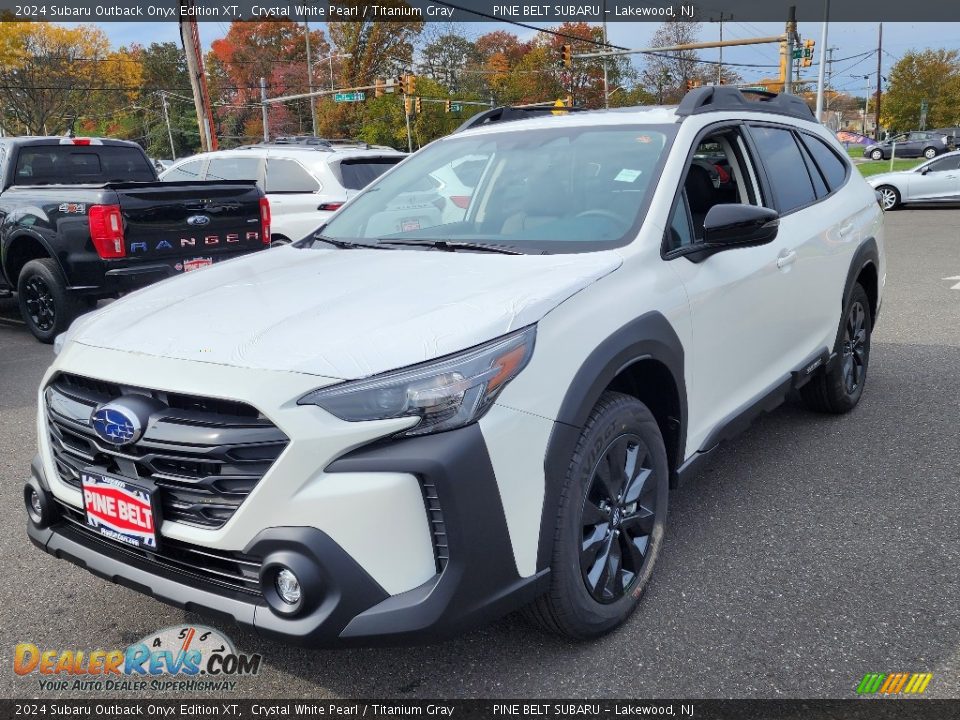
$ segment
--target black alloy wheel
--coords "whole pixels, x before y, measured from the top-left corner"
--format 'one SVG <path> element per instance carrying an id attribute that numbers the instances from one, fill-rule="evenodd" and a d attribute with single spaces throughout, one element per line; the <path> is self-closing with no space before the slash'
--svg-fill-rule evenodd
<path id="1" fill-rule="evenodd" d="M 24 301 L 30 320 L 36 328 L 43 332 L 48 332 L 56 326 L 56 302 L 50 287 L 42 277 L 34 275 L 27 280 L 22 291 L 24 296 Z"/>
<path id="2" fill-rule="evenodd" d="M 866 310 L 861 302 L 855 301 L 851 306 L 846 319 L 842 348 L 842 366 L 844 386 L 848 394 L 853 395 L 859 388 L 865 375 L 867 360 L 867 347 Z"/>
<path id="3" fill-rule="evenodd" d="M 615 602 L 632 590 L 633 583 L 640 575 L 647 558 L 654 526 L 658 487 L 655 481 L 651 454 L 641 438 L 628 432 L 613 439 L 601 455 L 595 467 L 583 501 L 581 514 L 583 533 L 580 556 L 580 564 L 583 580 L 591 596 L 600 603 Z"/>

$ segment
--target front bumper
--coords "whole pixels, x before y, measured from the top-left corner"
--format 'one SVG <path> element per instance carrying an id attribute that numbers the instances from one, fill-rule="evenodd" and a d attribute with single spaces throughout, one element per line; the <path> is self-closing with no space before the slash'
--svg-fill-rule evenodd
<path id="1" fill-rule="evenodd" d="M 262 594 L 234 592 L 177 569 L 154 563 L 147 552 L 136 555 L 109 541 L 104 541 L 54 511 L 49 525 L 28 520 L 28 533 L 33 543 L 53 556 L 70 561 L 102 577 L 177 606 L 203 613 L 224 615 L 269 637 L 311 646 L 356 642 L 411 643 L 449 637 L 524 605 L 545 589 L 547 570 L 522 579 L 518 574 L 495 475 L 480 427 L 476 424 L 450 432 L 365 446 L 336 459 L 325 468 L 325 473 L 409 473 L 421 479 L 429 509 L 431 499 L 439 510 L 429 514 L 435 533 L 445 544 L 445 557 L 438 558 L 438 572 L 416 588 L 391 595 L 327 534 L 311 527 L 272 527 L 257 534 L 242 551 L 245 557 L 259 559 L 264 567 L 276 560 L 293 566 L 304 582 L 306 607 L 296 616 L 284 616 L 272 610 Z M 56 504 L 39 461 L 33 463 L 31 485 L 44 495 L 45 502 Z"/>

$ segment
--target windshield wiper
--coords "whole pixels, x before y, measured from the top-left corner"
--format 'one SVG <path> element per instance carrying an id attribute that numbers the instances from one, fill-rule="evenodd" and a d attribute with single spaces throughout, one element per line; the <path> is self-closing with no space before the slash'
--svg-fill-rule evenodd
<path id="1" fill-rule="evenodd" d="M 483 252 L 511 255 L 521 255 L 525 253 L 507 246 L 477 243 L 442 240 L 431 240 L 427 239 L 419 240 L 411 239 L 407 240 L 382 238 L 377 241 L 380 246 L 404 246 L 415 247 L 419 246 L 432 247 L 439 250 L 453 252 L 460 250 Z"/>
<path id="2" fill-rule="evenodd" d="M 331 238 L 316 233 L 310 237 L 310 241 L 320 241 L 341 249 L 349 249 L 364 248 L 369 249 L 378 247 L 378 245 L 373 243 L 361 243 L 337 239 Z"/>

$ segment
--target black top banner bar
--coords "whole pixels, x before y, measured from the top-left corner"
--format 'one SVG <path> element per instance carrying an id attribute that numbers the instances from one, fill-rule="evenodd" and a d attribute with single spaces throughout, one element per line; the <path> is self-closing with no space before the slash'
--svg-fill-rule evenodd
<path id="1" fill-rule="evenodd" d="M 637 718 L 664 718 L 675 720 L 945 720 L 959 717 L 960 700 L 673 700 L 455 700 L 261 700 L 239 699 L 205 700 L 171 699 L 115 700 L 101 698 L 80 700 L 0 700 L 0 718 L 94 717 L 98 720 L 149 718 L 197 719 L 202 718 L 302 718 L 321 717 L 381 719 L 419 717 L 467 720 L 492 718 L 500 720 L 578 720 L 588 718 L 605 718 L 631 720 Z"/>
<path id="2" fill-rule="evenodd" d="M 796 19 L 801 22 L 822 21 L 825 10 L 824 0 L 706 0 L 702 2 L 666 2 L 654 0 L 564 0 L 560 2 L 540 2 L 513 0 L 197 0 L 191 2 L 171 0 L 0 0 L 0 14 L 5 21 L 17 20 L 90 22 L 173 21 L 190 16 L 199 21 L 228 22 L 235 20 L 306 20 L 318 22 L 362 21 L 367 22 L 485 22 L 498 21 L 530 23 L 595 22 L 661 22 L 671 19 L 706 21 L 723 16 L 737 20 L 786 22 L 790 6 L 796 6 Z M 833 0 L 829 20 L 841 22 L 881 21 L 896 22 L 960 22 L 960 2 L 951 0 Z"/>

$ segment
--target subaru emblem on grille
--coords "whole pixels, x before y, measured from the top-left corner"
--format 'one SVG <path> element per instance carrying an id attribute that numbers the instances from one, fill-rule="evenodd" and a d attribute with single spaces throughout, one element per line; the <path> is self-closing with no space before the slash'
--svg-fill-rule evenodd
<path id="1" fill-rule="evenodd" d="M 210 218 L 206 215 L 195 215 L 189 216 L 186 220 L 187 224 L 194 226 L 207 226 L 210 222 Z"/>
<path id="2" fill-rule="evenodd" d="M 116 446 L 125 445 L 135 442 L 139 439 L 143 431 L 142 423 L 135 412 L 123 406 L 122 399 L 98 407 L 91 415 L 90 423 L 97 435 L 105 441 Z"/>

